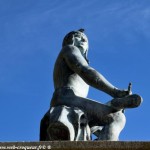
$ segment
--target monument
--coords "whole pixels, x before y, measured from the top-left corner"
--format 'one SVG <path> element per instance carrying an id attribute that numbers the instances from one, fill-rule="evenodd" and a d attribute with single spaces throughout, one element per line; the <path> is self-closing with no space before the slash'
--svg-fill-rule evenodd
<path id="1" fill-rule="evenodd" d="M 124 114 L 124 110 L 128 108 L 133 108 L 137 107 L 141 104 L 142 100 L 140 96 L 136 94 L 132 94 L 131 87 L 131 83 L 129 84 L 128 89 L 120 89 L 111 84 L 102 74 L 90 66 L 87 58 L 88 50 L 88 39 L 84 32 L 84 28 L 77 31 L 73 31 L 69 33 L 65 36 L 62 44 L 62 48 L 57 58 L 54 69 L 54 87 L 55 89 L 51 101 L 50 108 L 44 116 L 41 121 L 40 128 L 40 141 L 58 141 L 62 140 L 77 141 L 83 141 L 92 140 L 91 136 L 92 134 L 96 135 L 97 139 L 95 140 L 101 140 L 118 141 L 120 133 L 124 127 L 126 122 L 126 119 Z M 112 96 L 112 100 L 107 102 L 105 105 L 97 101 L 86 98 L 89 90 L 89 85 L 111 96 Z"/>

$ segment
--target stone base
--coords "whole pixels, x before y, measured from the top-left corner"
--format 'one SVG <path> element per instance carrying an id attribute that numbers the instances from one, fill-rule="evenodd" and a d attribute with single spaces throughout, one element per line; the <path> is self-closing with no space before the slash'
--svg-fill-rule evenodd
<path id="1" fill-rule="evenodd" d="M 69 141 L 50 141 L 48 142 L 0 142 L 0 150 L 3 149 L 21 149 L 25 150 L 30 149 L 43 150 L 41 149 L 63 150 L 150 150 L 150 142 L 138 141 L 101 141 L 76 141 L 71 142 Z"/>

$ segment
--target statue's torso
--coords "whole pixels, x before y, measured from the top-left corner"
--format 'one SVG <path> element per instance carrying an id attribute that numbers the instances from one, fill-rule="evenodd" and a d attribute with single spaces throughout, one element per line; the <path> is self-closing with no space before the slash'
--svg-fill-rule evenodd
<path id="1" fill-rule="evenodd" d="M 71 87 L 69 88 L 73 89 L 74 93 L 78 96 L 85 97 L 87 97 L 88 92 L 89 88 L 89 84 L 88 86 L 84 81 L 78 74 L 71 70 L 65 61 L 63 57 L 63 53 L 60 53 L 57 59 L 55 64 L 53 77 L 54 79 L 54 85 L 55 89 L 66 87 Z"/>

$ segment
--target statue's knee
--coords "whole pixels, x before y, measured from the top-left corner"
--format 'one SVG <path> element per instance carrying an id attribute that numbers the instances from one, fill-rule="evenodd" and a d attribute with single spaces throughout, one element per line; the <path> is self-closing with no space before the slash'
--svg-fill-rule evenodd
<path id="1" fill-rule="evenodd" d="M 120 127 L 120 125 L 123 126 L 124 126 L 126 122 L 126 118 L 123 112 L 121 111 L 119 111 L 113 114 L 113 122 L 117 123 Z"/>

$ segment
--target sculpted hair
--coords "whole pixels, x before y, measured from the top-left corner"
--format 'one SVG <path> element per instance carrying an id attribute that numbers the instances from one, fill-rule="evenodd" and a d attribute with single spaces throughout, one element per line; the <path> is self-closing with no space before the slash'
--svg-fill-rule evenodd
<path id="1" fill-rule="evenodd" d="M 74 31 L 69 32 L 66 36 L 65 36 L 63 40 L 62 47 L 67 46 L 65 45 L 71 44 L 72 46 L 73 42 L 73 35 L 77 32 Z"/>

